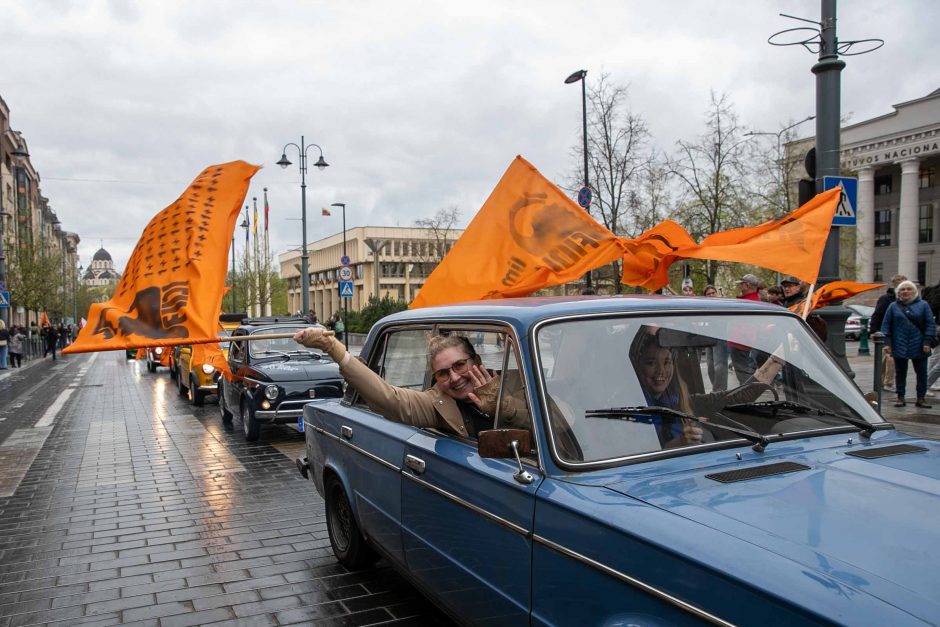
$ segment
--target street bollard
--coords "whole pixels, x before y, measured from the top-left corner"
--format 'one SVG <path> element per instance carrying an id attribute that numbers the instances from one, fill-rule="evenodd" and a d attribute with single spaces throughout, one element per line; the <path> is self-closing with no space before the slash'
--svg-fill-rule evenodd
<path id="1" fill-rule="evenodd" d="M 860 320 L 861 329 L 859 339 L 858 356 L 866 356 L 870 354 L 868 338 L 869 338 L 868 328 L 869 318 L 863 316 Z"/>
<path id="2" fill-rule="evenodd" d="M 874 346 L 874 354 L 873 385 L 876 393 L 878 406 L 877 410 L 879 414 L 882 414 L 882 380 L 883 376 L 882 367 L 882 361 L 884 342 L 884 336 L 879 330 L 871 335 Z"/>

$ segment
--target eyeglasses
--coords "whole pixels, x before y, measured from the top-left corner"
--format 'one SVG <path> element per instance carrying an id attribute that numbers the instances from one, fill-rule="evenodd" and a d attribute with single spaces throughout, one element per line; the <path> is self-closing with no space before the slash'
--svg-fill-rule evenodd
<path id="1" fill-rule="evenodd" d="M 455 374 L 459 376 L 467 373 L 473 363 L 471 358 L 455 361 L 450 367 L 441 369 L 434 372 L 434 376 L 437 381 L 442 382 L 449 380 L 451 371 Z"/>

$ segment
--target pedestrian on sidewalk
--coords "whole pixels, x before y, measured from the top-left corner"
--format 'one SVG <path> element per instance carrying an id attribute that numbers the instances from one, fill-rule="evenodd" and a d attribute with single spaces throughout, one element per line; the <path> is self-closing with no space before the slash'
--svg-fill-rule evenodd
<path id="1" fill-rule="evenodd" d="M 931 341 L 936 335 L 936 324 L 929 305 L 919 297 L 919 293 L 914 283 L 910 281 L 903 281 L 897 287 L 897 300 L 887 308 L 881 330 L 885 337 L 885 353 L 893 358 L 895 369 L 895 385 L 897 397 L 894 407 L 904 407 L 908 364 L 908 359 L 913 363 L 916 376 L 916 406 L 922 408 L 930 408 L 925 399 L 927 390 L 927 359 L 931 352 Z"/>
<path id="2" fill-rule="evenodd" d="M 886 292 L 879 297 L 876 303 L 875 308 L 869 323 L 869 332 L 873 333 L 881 331 L 882 326 L 886 312 L 891 303 L 897 300 L 895 290 L 900 283 L 907 280 L 906 275 L 896 274 L 891 279 L 891 286 L 887 288 Z M 882 389 L 889 391 L 894 391 L 894 380 L 895 376 L 893 360 L 886 353 L 882 358 Z"/>
<path id="3" fill-rule="evenodd" d="M 47 322 L 43 327 L 42 333 L 45 345 L 44 359 L 51 351 L 52 359 L 56 361 L 56 347 L 58 339 L 58 334 L 55 328 Z"/>
<path id="4" fill-rule="evenodd" d="M 8 346 L 9 352 L 9 356 L 12 367 L 17 368 L 22 367 L 22 358 L 24 343 L 26 337 L 20 327 L 13 326 L 11 330 Z"/>
<path id="5" fill-rule="evenodd" d="M 10 338 L 10 334 L 3 320 L 0 318 L 0 370 L 7 369 L 8 365 L 8 343 Z"/>

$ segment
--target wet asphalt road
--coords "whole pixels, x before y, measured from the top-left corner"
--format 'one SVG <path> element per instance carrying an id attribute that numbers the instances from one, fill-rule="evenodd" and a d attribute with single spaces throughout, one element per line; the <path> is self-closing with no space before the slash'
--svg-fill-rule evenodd
<path id="1" fill-rule="evenodd" d="M 22 370 L 0 371 L 0 627 L 37 624 L 227 625 L 327 624 L 332 625 L 435 625 L 448 623 L 435 608 L 383 562 L 371 571 L 349 572 L 335 561 L 328 544 L 322 500 L 297 471 L 292 460 L 303 451 L 303 436 L 291 426 L 264 427 L 260 443 L 245 443 L 237 417 L 232 428 L 224 429 L 213 395 L 201 409 L 180 398 L 165 368 L 151 375 L 142 362 L 127 361 L 122 351 L 35 361 Z"/>

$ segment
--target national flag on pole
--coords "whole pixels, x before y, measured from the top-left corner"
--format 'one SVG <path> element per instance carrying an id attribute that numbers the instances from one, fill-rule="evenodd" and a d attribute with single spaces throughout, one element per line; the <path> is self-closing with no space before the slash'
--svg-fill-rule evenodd
<path id="1" fill-rule="evenodd" d="M 258 215 L 257 206 L 255 203 L 254 208 L 254 214 L 253 234 L 257 237 Z"/>
<path id="2" fill-rule="evenodd" d="M 267 193 L 267 187 L 264 190 L 264 229 L 267 233 L 269 226 L 269 207 Z"/>
<path id="3" fill-rule="evenodd" d="M 448 254 L 431 274 L 410 307 L 414 308 L 470 300 L 525 296 L 539 289 L 578 279 L 589 269 L 596 268 L 622 257 L 626 251 L 619 238 L 602 226 L 523 158 L 517 156 L 482 207 Z"/>
<path id="4" fill-rule="evenodd" d="M 92 304 L 88 314 L 89 324 L 81 330 L 75 342 L 63 351 L 69 353 L 217 342 L 218 319 L 224 289 L 228 252 L 235 224 L 251 178 L 260 168 L 242 161 L 207 167 L 177 200 L 157 214 L 148 224 L 134 250 L 112 298 L 108 302 Z"/>
<path id="5" fill-rule="evenodd" d="M 326 208 L 322 208 L 322 216 L 331 216 L 331 214 L 330 210 Z"/>
<path id="6" fill-rule="evenodd" d="M 246 252 L 250 241 L 250 237 L 249 233 L 250 229 L 246 227 L 250 227 L 250 217 L 248 211 L 248 207 L 246 204 L 245 209 L 245 221 L 246 229 L 245 227 L 246 247 Z"/>

